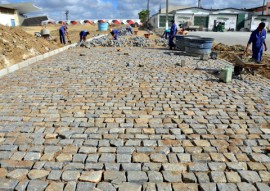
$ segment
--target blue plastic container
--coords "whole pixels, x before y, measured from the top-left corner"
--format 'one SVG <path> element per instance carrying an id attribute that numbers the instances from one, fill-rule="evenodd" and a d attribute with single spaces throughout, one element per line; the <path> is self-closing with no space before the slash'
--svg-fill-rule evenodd
<path id="1" fill-rule="evenodd" d="M 214 39 L 212 38 L 205 38 L 189 37 L 191 38 L 186 38 L 185 45 L 185 51 L 189 54 L 195 55 L 199 55 L 210 54 L 213 44 Z"/>
<path id="2" fill-rule="evenodd" d="M 101 31 L 107 31 L 108 29 L 108 23 L 98 23 L 98 30 Z"/>
<path id="3" fill-rule="evenodd" d="M 176 45 L 177 49 L 181 51 L 185 51 L 185 42 L 187 38 L 193 38 L 191 37 L 196 38 L 200 38 L 199 36 L 191 35 L 176 35 L 175 37 L 176 41 Z"/>
<path id="4" fill-rule="evenodd" d="M 176 42 L 176 46 L 178 50 L 184 51 L 185 49 L 185 41 L 184 40 L 185 36 L 183 35 L 177 35 L 175 36 Z"/>

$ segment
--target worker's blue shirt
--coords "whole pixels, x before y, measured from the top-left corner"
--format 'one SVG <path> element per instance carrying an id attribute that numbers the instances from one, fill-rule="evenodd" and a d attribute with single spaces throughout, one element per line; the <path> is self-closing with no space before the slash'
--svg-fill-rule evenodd
<path id="1" fill-rule="evenodd" d="M 87 32 L 88 31 L 83 30 L 85 31 L 81 31 L 80 34 L 80 36 L 84 37 L 88 35 Z"/>
<path id="2" fill-rule="evenodd" d="M 249 40 L 249 44 L 252 43 L 252 49 L 256 51 L 257 50 L 259 50 L 263 48 L 263 44 L 266 38 L 266 30 L 264 29 L 261 31 L 260 32 L 257 28 L 257 30 L 253 31 L 251 35 Z"/>
<path id="3" fill-rule="evenodd" d="M 111 33 L 114 38 L 114 40 L 118 40 L 118 37 L 119 31 L 115 29 L 114 30 L 113 29 Z"/>
<path id="4" fill-rule="evenodd" d="M 170 30 L 170 35 L 171 35 L 175 36 L 177 32 L 177 27 L 175 23 L 173 23 Z"/>
<path id="5" fill-rule="evenodd" d="M 118 35 L 119 31 L 115 29 L 116 30 L 112 30 L 113 35 Z"/>
<path id="6" fill-rule="evenodd" d="M 63 33 L 65 33 L 66 29 L 66 27 L 65 26 L 61 26 L 59 30 Z"/>
<path id="7" fill-rule="evenodd" d="M 261 61 L 262 59 L 263 52 L 264 48 L 264 42 L 266 38 L 266 30 L 264 29 L 261 31 L 260 32 L 257 28 L 257 30 L 253 31 L 251 35 L 248 44 L 252 43 L 252 51 L 253 53 L 252 58 L 253 58 L 258 61 Z"/>

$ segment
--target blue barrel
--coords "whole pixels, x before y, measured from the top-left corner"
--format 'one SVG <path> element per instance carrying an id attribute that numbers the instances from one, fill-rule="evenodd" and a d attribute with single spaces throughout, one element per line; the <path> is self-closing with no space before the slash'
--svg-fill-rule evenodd
<path id="1" fill-rule="evenodd" d="M 185 44 L 186 38 L 192 38 L 190 37 L 199 38 L 201 37 L 194 35 L 177 35 L 175 36 L 176 40 L 176 45 L 177 49 L 179 49 L 181 51 L 185 51 Z"/>
<path id="2" fill-rule="evenodd" d="M 184 42 L 185 36 L 183 35 L 176 35 L 175 37 L 176 41 L 175 45 L 176 43 L 176 48 L 181 51 L 184 51 L 185 49 L 185 40 Z"/>
<path id="3" fill-rule="evenodd" d="M 187 38 L 185 42 L 185 51 L 189 54 L 195 55 L 199 55 L 210 54 L 213 44 L 214 39 L 212 38 L 205 38 L 189 37 L 191 38 Z"/>
<path id="4" fill-rule="evenodd" d="M 98 30 L 101 31 L 107 31 L 108 29 L 108 23 L 98 23 Z"/>

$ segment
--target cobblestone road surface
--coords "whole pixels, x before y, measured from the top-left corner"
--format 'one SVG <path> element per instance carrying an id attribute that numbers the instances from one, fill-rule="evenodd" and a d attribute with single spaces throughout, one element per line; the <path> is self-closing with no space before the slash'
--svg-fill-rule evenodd
<path id="1" fill-rule="evenodd" d="M 269 191 L 270 173 L 270 156 L 269 152 L 270 142 L 270 81 L 259 77 L 251 77 L 241 81 L 237 80 L 227 84 L 218 82 L 215 70 L 226 66 L 216 61 L 200 62 L 194 58 L 179 55 L 163 50 L 133 48 L 118 52 L 115 48 L 96 48 L 94 49 L 73 49 L 30 66 L 0 79 L 0 190 L 51 190 L 80 191 L 90 190 L 127 191 L 155 190 L 162 191 L 182 191 L 187 190 L 218 191 L 250 191 L 254 190 Z M 185 61 L 185 67 L 178 66 L 181 61 Z"/>

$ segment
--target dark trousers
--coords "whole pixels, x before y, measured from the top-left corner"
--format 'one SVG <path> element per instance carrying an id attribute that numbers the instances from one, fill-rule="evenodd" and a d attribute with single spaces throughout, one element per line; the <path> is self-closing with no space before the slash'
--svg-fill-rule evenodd
<path id="1" fill-rule="evenodd" d="M 170 35 L 169 38 L 169 45 L 171 50 L 174 46 L 175 48 L 175 45 L 173 41 L 174 41 L 174 37 L 176 37 L 174 35 Z"/>
<path id="2" fill-rule="evenodd" d="M 61 44 L 66 44 L 65 37 L 65 33 L 63 31 L 59 30 L 59 32 L 60 40 Z"/>
<path id="3" fill-rule="evenodd" d="M 265 47 L 260 47 L 262 48 L 253 48 L 252 51 L 253 53 L 252 58 L 256 60 L 257 62 L 261 62 L 262 60 L 263 52 L 263 48 Z"/>
<path id="4" fill-rule="evenodd" d="M 131 28 L 127 28 L 127 31 L 131 33 L 132 35 L 133 33 Z"/>

